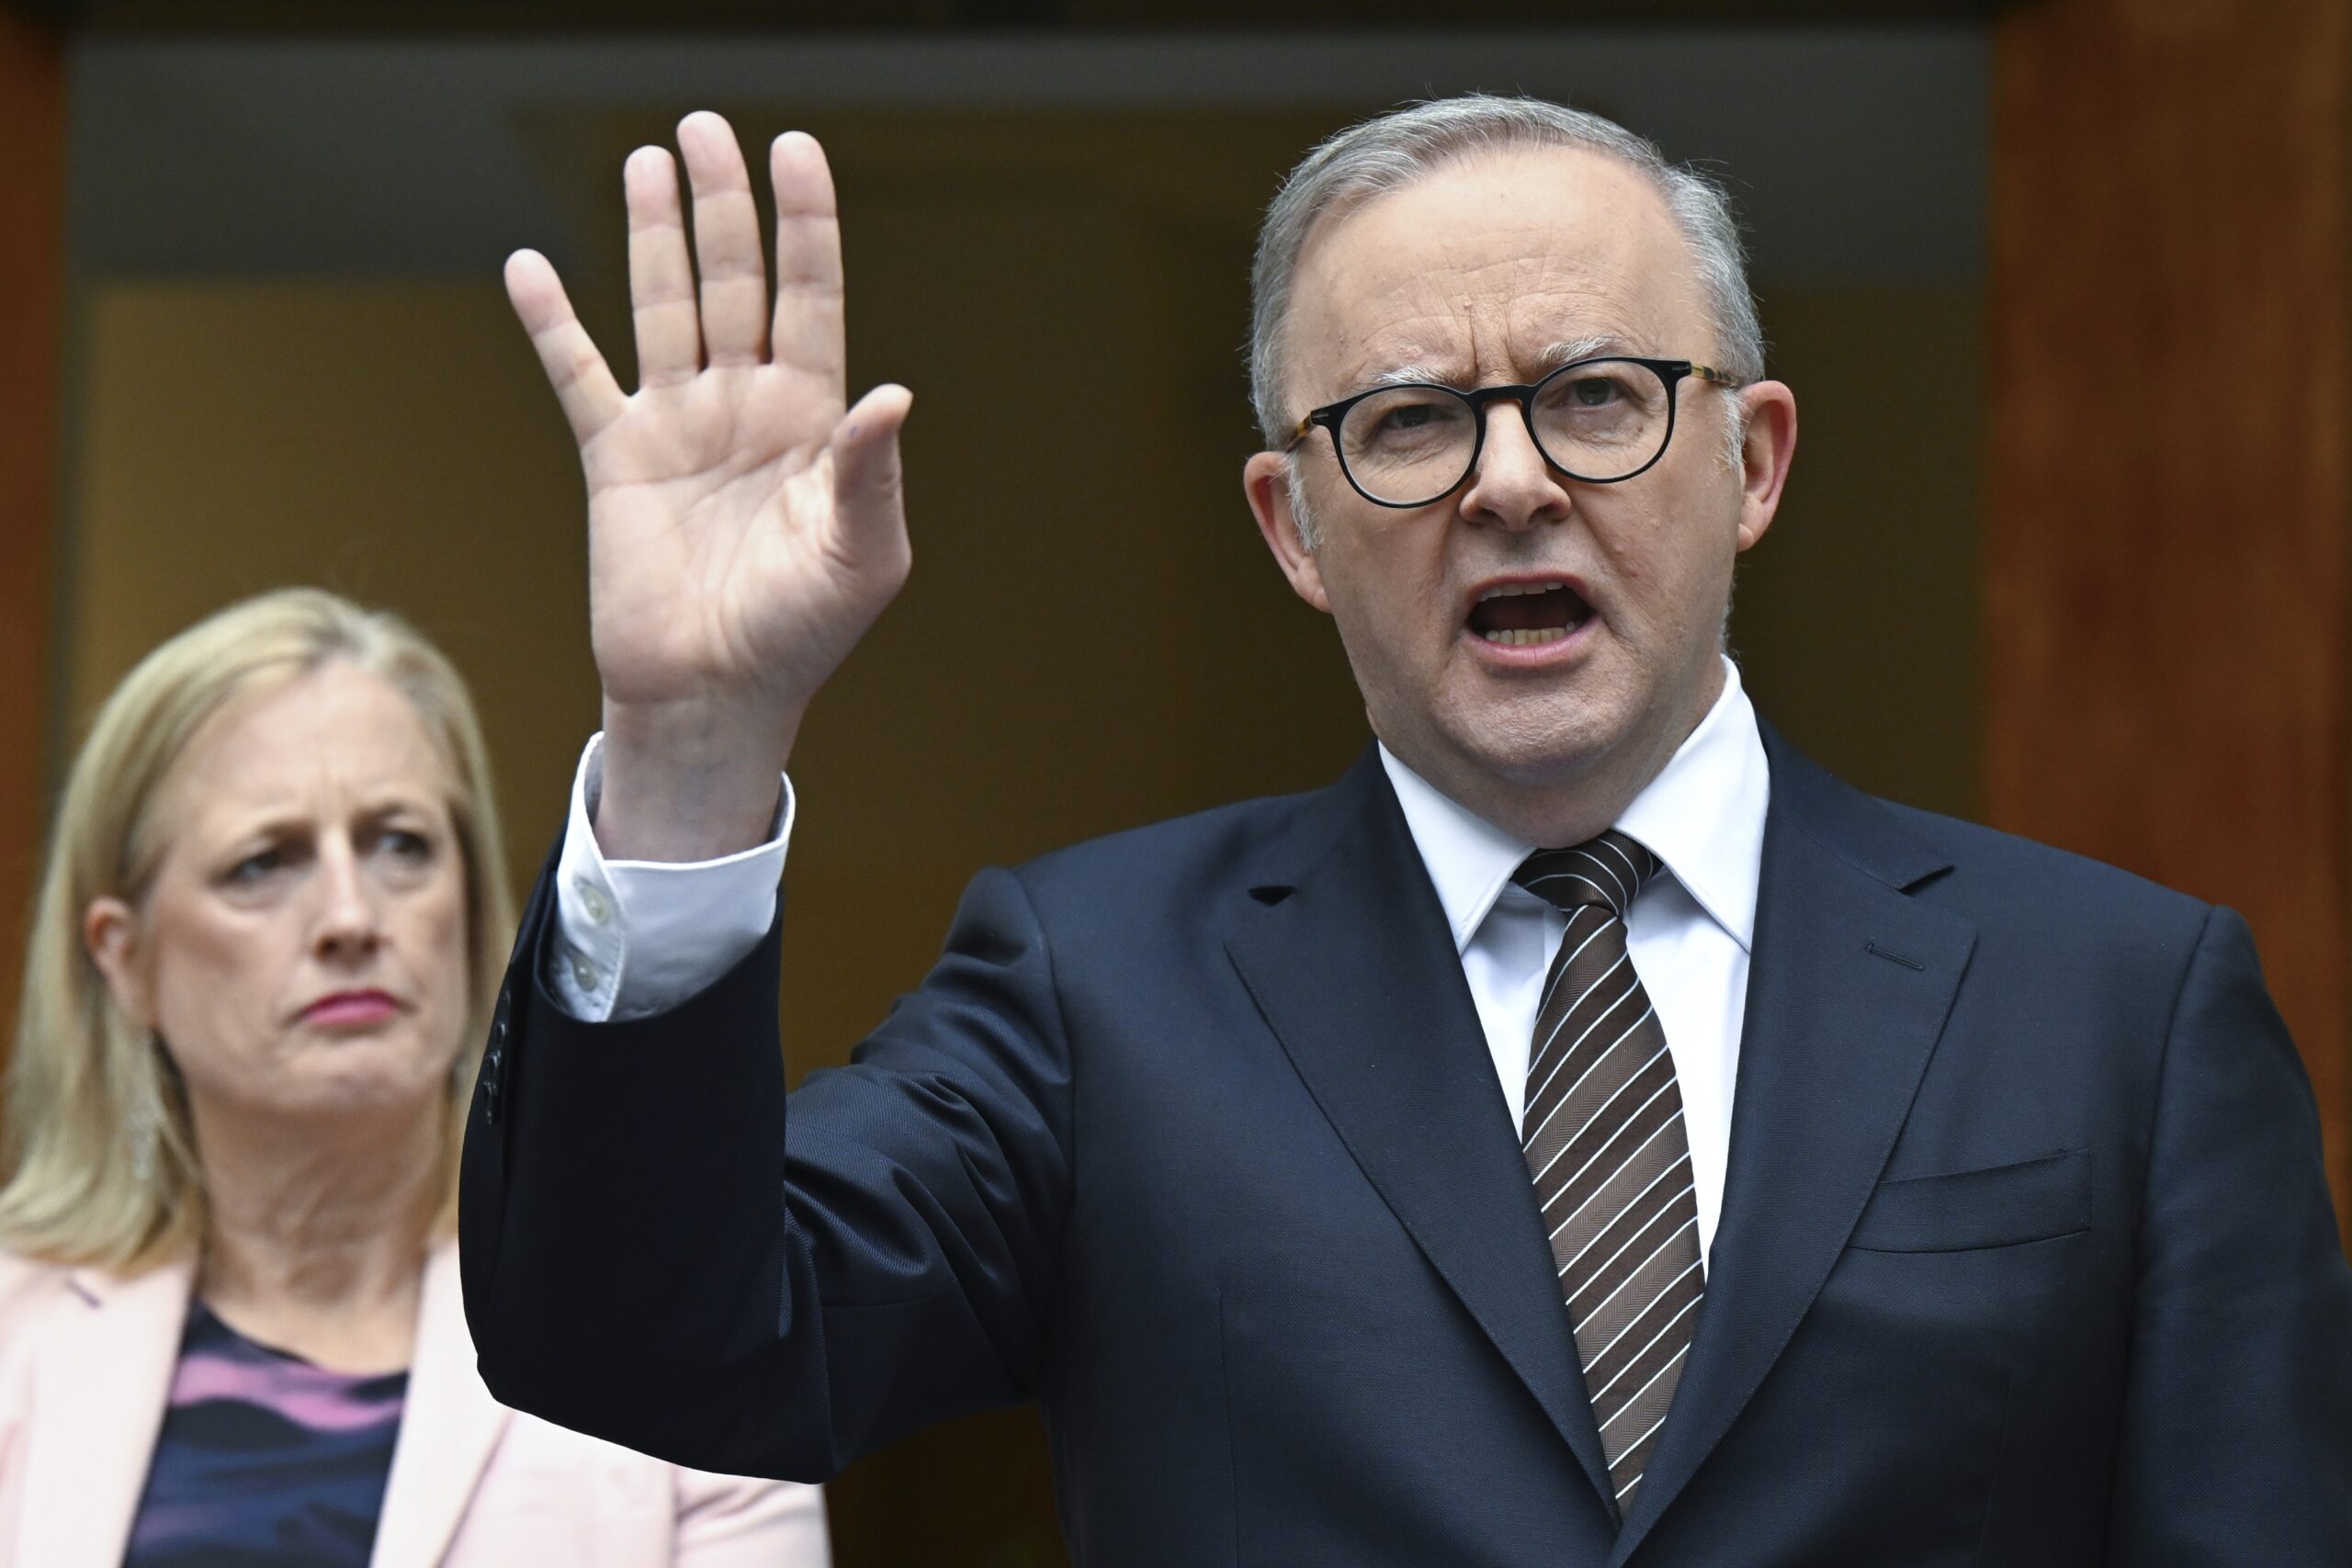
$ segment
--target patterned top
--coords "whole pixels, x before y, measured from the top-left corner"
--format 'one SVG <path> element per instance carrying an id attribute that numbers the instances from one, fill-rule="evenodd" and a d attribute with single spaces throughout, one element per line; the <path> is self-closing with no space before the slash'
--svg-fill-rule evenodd
<path id="1" fill-rule="evenodd" d="M 408 1372 L 356 1376 L 331 1371 L 236 1334 L 199 1300 L 192 1306 L 163 1425 L 132 1529 L 124 1568 L 366 1568 L 375 1537 L 407 1389 Z"/>

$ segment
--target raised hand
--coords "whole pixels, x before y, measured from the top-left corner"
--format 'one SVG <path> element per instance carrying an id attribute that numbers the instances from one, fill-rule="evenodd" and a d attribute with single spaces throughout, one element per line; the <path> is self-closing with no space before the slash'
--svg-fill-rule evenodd
<path id="1" fill-rule="evenodd" d="M 506 285 L 579 442 L 589 497 L 592 636 L 605 695 L 605 782 L 595 826 L 605 853 L 625 858 L 701 859 L 756 841 L 776 800 L 776 777 L 808 704 L 904 581 L 910 559 L 902 510 L 898 434 L 911 401 L 904 387 L 878 386 L 845 412 L 842 271 L 834 192 L 821 149 L 805 133 L 779 137 L 769 152 L 777 212 L 777 288 L 771 313 L 751 180 L 732 130 L 717 114 L 695 113 L 677 134 L 690 184 L 698 279 L 689 255 L 675 166 L 666 149 L 640 147 L 625 164 L 632 300 L 640 387 L 626 395 L 574 312 L 550 264 L 535 251 L 517 252 L 506 264 Z"/>

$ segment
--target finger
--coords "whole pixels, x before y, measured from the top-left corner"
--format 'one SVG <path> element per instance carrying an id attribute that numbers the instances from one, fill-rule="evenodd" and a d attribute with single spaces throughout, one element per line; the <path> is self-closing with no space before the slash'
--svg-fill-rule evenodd
<path id="1" fill-rule="evenodd" d="M 579 321 L 553 265 L 538 252 L 524 249 L 508 257 L 503 276 L 511 302 L 539 356 L 576 439 L 583 445 L 620 413 L 627 400 L 600 352 Z"/>
<path id="2" fill-rule="evenodd" d="M 844 380 L 842 272 L 835 192 L 824 153 L 814 138 L 796 130 L 777 138 L 771 150 L 771 177 L 776 202 L 776 296 L 772 333 L 775 363 L 806 373 L 842 396 Z"/>
<path id="3" fill-rule="evenodd" d="M 904 386 L 887 384 L 873 389 L 843 416 L 832 437 L 835 511 L 842 523 L 841 547 L 854 558 L 871 561 L 903 554 L 906 548 L 899 436 L 910 409 L 912 395 Z"/>
<path id="4" fill-rule="evenodd" d="M 701 338 L 674 163 L 666 149 L 644 146 L 632 153 L 623 167 L 629 231 L 628 246 L 632 309 L 640 387 L 673 384 L 693 377 L 701 367 Z"/>
<path id="5" fill-rule="evenodd" d="M 764 357 L 768 317 L 764 264 L 760 243 L 758 215 L 743 158 L 730 126 L 716 113 L 702 110 L 687 117 L 679 127 L 679 141 L 692 191 L 695 252 L 700 272 L 701 331 L 709 365 L 752 366 Z"/>

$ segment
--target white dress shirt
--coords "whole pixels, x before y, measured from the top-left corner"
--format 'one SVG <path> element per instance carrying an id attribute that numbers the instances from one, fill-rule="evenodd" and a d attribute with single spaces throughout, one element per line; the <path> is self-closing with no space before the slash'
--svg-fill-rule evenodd
<path id="1" fill-rule="evenodd" d="M 1736 666 L 1724 660 L 1724 687 L 1708 714 L 1614 825 L 1657 854 L 1664 869 L 1637 897 L 1627 916 L 1627 950 L 1666 1033 L 1685 1109 L 1702 1257 L 1708 1252 L 1720 1213 L 1769 795 L 1768 760 Z M 601 776 L 600 737 L 590 740 L 575 779 L 568 833 L 559 865 L 558 942 L 549 948 L 548 985 L 572 1015 L 592 1021 L 648 1016 L 669 1010 L 716 980 L 753 947 L 772 923 L 796 801 L 787 779 L 770 840 L 718 861 L 683 864 L 604 860 L 590 825 Z M 1378 750 L 1446 916 L 1514 1125 L 1521 1114 L 1530 1045 L 1544 979 L 1567 923 L 1556 908 L 1510 881 L 1518 865 L 1537 847 L 1516 840 L 1437 791 L 1382 746 Z"/>
<path id="2" fill-rule="evenodd" d="M 1626 917 L 1627 952 L 1665 1032 L 1683 1101 L 1702 1255 L 1707 1255 L 1720 1213 L 1769 793 L 1768 767 L 1755 717 L 1735 666 L 1725 660 L 1724 689 L 1704 718 L 1613 825 L 1657 854 L 1664 869 L 1638 895 Z M 1515 840 L 1436 790 L 1382 746 L 1380 755 L 1444 910 L 1514 1125 L 1521 1119 L 1530 1051 L 1544 978 L 1567 921 L 1555 906 L 1510 882 L 1518 866 L 1538 847 Z"/>

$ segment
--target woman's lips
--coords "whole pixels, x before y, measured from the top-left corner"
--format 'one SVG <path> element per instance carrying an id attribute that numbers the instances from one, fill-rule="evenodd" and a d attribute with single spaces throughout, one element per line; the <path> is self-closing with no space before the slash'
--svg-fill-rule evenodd
<path id="1" fill-rule="evenodd" d="M 379 1022 L 398 1012 L 398 1002 L 390 995 L 378 989 L 331 994 L 315 1001 L 304 1010 L 301 1016 L 306 1022 L 330 1027 L 350 1027 Z"/>

